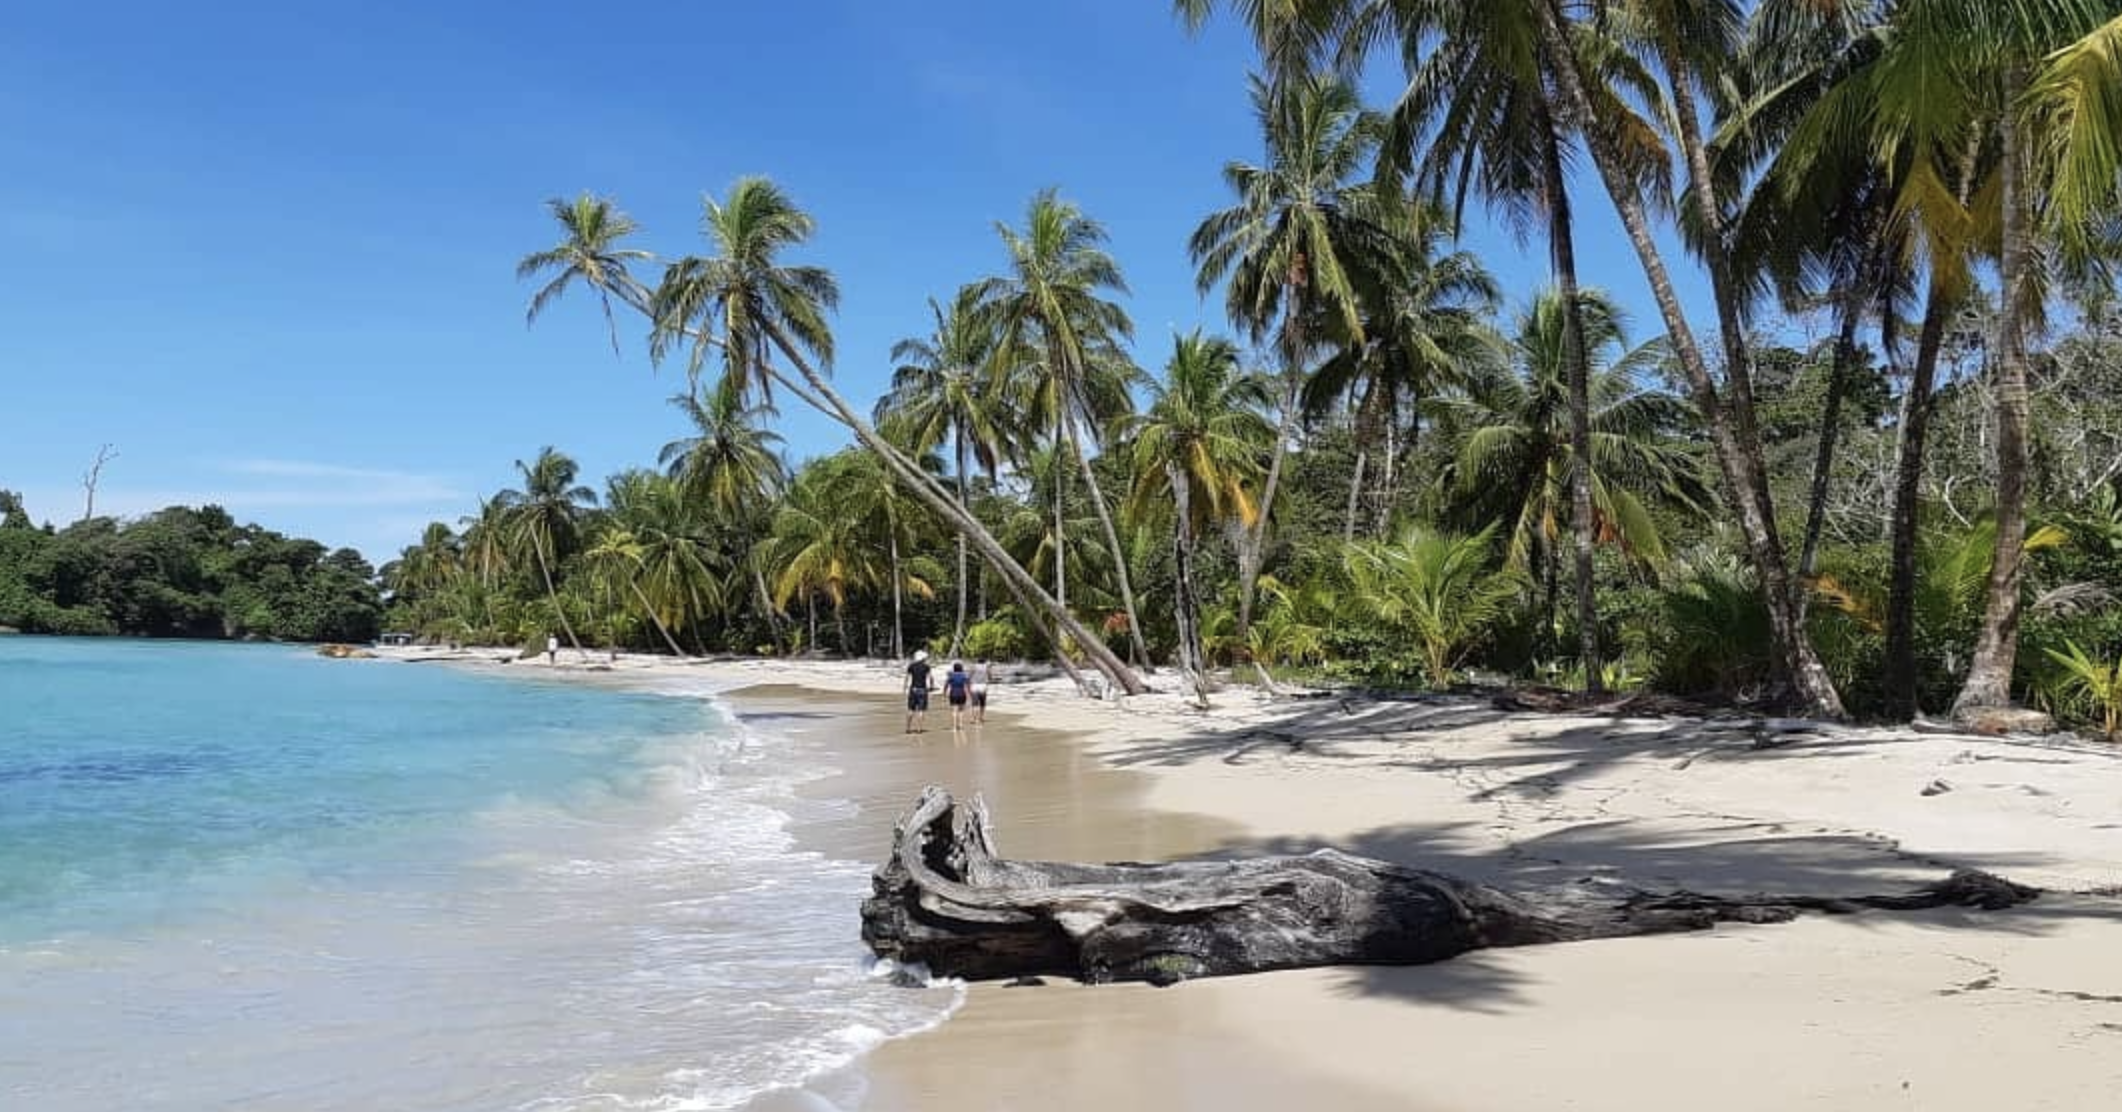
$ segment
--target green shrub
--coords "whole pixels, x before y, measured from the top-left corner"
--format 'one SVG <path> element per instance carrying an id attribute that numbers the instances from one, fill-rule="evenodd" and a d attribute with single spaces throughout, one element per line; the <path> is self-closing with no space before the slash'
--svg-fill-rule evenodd
<path id="1" fill-rule="evenodd" d="M 973 659 L 1016 660 L 1025 658 L 1030 639 L 1020 625 L 1011 617 L 999 614 L 986 620 L 971 625 L 967 630 L 963 648 L 965 656 Z"/>

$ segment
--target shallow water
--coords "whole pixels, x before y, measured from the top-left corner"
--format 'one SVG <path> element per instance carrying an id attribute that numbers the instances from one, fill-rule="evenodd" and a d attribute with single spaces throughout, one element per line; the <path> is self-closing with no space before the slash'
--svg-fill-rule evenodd
<path id="1" fill-rule="evenodd" d="M 338 662 L 279 647 L 0 638 L 0 1106 L 57 1111 L 127 1108 L 482 1109 L 723 1109 L 844 1062 L 880 1040 L 935 1024 L 959 1001 L 959 989 L 897 990 L 865 970 L 852 912 L 869 867 L 799 849 L 800 829 L 845 815 L 846 803 L 795 788 L 828 772 L 818 742 L 745 729 L 704 694 L 633 693 L 382 662 Z"/>

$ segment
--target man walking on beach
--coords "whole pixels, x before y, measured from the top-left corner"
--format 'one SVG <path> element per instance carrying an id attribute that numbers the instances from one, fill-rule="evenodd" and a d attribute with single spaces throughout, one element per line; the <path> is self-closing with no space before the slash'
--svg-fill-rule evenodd
<path id="1" fill-rule="evenodd" d="M 549 666 L 556 665 L 557 661 L 557 652 L 559 643 L 556 635 L 549 633 L 546 648 Z"/>
<path id="2" fill-rule="evenodd" d="M 928 663 L 928 653 L 923 650 L 915 653 L 907 669 L 906 702 L 907 708 L 906 733 L 925 732 L 925 722 L 931 689 L 931 667 Z"/>

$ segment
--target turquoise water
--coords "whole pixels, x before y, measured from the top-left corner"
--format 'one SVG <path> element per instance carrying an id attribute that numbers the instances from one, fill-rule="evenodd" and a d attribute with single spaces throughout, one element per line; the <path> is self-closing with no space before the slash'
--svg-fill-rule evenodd
<path id="1" fill-rule="evenodd" d="M 399 663 L 331 661 L 284 647 L 0 637 L 0 1106 L 44 1110 L 131 1108 L 725 1108 L 840 1063 L 879 1039 L 934 1023 L 956 1002 L 953 990 L 895 991 L 864 971 L 852 923 L 866 868 L 800 851 L 792 829 L 832 802 L 800 799 L 794 785 L 820 775 L 822 755 L 736 728 L 703 691 L 629 692 Z"/>

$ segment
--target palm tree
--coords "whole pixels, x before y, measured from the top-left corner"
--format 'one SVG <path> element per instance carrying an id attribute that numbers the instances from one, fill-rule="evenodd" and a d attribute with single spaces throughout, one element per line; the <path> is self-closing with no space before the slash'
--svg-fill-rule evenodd
<path id="1" fill-rule="evenodd" d="M 912 460 L 879 435 L 831 385 L 821 367 L 829 367 L 833 341 L 824 316 L 837 301 L 837 285 L 823 269 L 782 265 L 781 253 L 808 240 L 816 223 L 768 179 L 743 177 L 732 188 L 727 202 L 706 201 L 704 225 L 717 254 L 680 260 L 669 268 L 650 303 L 656 327 L 650 348 L 659 356 L 691 338 L 693 366 L 702 365 L 708 345 L 724 351 L 725 380 L 745 399 L 775 383 L 850 430 L 922 504 L 966 537 L 1018 598 L 1052 644 L 1062 644 L 1057 631 L 1073 637 L 1104 675 L 1132 695 L 1146 691 L 1140 680 L 1016 563 L 991 534 Z M 795 377 L 769 359 L 772 353 L 786 360 Z"/>
<path id="2" fill-rule="evenodd" d="M 610 200 L 584 193 L 571 201 L 555 197 L 546 201 L 546 208 L 564 232 L 561 241 L 553 247 L 527 255 L 517 263 L 518 280 L 553 275 L 532 298 L 527 311 L 527 324 L 532 322 L 576 281 L 597 292 L 602 306 L 615 356 L 620 350 L 611 301 L 615 296 L 630 307 L 645 311 L 649 291 L 631 274 L 630 265 L 652 259 L 650 252 L 621 246 L 622 241 L 637 230 L 637 225 Z"/>
<path id="3" fill-rule="evenodd" d="M 1272 336 L 1284 371 L 1278 435 L 1262 493 L 1259 517 L 1239 544 L 1239 637 L 1244 638 L 1286 449 L 1295 432 L 1306 369 L 1318 340 L 1318 322 L 1330 321 L 1344 346 L 1360 346 L 1367 341 L 1358 290 L 1368 272 L 1393 255 L 1396 199 L 1363 177 L 1376 147 L 1380 122 L 1363 110 L 1354 87 L 1340 77 L 1306 75 L 1279 88 L 1256 76 L 1250 91 L 1266 154 L 1264 166 L 1232 161 L 1222 173 L 1237 203 L 1207 216 L 1191 236 L 1188 249 L 1197 266 L 1197 284 L 1203 295 L 1224 282 L 1227 314 L 1256 344 Z"/>
<path id="4" fill-rule="evenodd" d="M 774 571 L 774 602 L 783 608 L 800 593 L 810 614 L 811 646 L 816 644 L 815 598 L 823 596 L 834 612 L 842 654 L 851 652 L 843 611 L 852 593 L 882 584 L 889 575 L 878 552 L 865 535 L 866 521 L 846 505 L 847 486 L 834 458 L 815 462 L 798 474 L 775 515 L 770 536 L 762 542 Z"/>
<path id="5" fill-rule="evenodd" d="M 419 544 L 406 548 L 385 577 L 392 592 L 399 595 L 420 596 L 438 594 L 453 579 L 463 572 L 464 556 L 460 539 L 446 523 L 432 522 L 426 527 Z"/>
<path id="6" fill-rule="evenodd" d="M 1448 518 L 1475 525 L 1507 527 L 1507 564 L 1515 571 L 1539 574 L 1546 585 L 1546 628 L 1552 630 L 1561 522 L 1567 519 L 1575 474 L 1585 473 L 1593 488 L 1595 538 L 1616 544 L 1633 558 L 1653 566 L 1663 562 L 1665 549 L 1648 506 L 1652 502 L 1699 514 L 1709 498 L 1696 476 L 1694 460 L 1679 444 L 1689 425 L 1686 408 L 1677 398 L 1639 384 L 1665 357 L 1658 341 L 1625 351 L 1623 312 L 1599 290 L 1581 293 L 1578 313 L 1566 312 L 1559 289 L 1549 288 L 1519 313 L 1512 343 L 1512 369 L 1479 374 L 1455 397 L 1435 403 L 1440 426 L 1459 440 L 1456 456 L 1444 473 Z M 1572 324 L 1581 329 L 1592 367 L 1589 467 L 1576 445 L 1567 383 Z"/>
<path id="7" fill-rule="evenodd" d="M 1199 331 L 1176 338 L 1163 382 L 1151 385 L 1151 402 L 1145 414 L 1128 422 L 1137 480 L 1129 502 L 1130 516 L 1140 519 L 1172 506 L 1176 620 L 1179 632 L 1179 668 L 1192 677 L 1198 701 L 1207 704 L 1207 666 L 1200 633 L 1200 610 L 1192 579 L 1195 540 L 1217 522 L 1232 521 L 1248 527 L 1259 513 L 1250 489 L 1260 474 L 1275 428 L 1262 414 L 1271 401 L 1267 382 L 1240 369 L 1237 348 L 1226 339 L 1205 337 Z"/>
<path id="8" fill-rule="evenodd" d="M 1384 533 L 1396 496 L 1398 458 L 1414 448 L 1420 420 L 1407 420 L 1409 436 L 1404 448 L 1393 442 L 1404 420 L 1419 411 L 1419 402 L 1446 386 L 1462 383 L 1500 357 L 1500 341 L 1487 322 L 1501 296 L 1495 282 L 1475 256 L 1466 251 L 1438 252 L 1449 229 L 1435 207 L 1415 204 L 1397 225 L 1398 236 L 1383 284 L 1368 284 L 1360 290 L 1367 343 L 1344 343 L 1318 367 L 1303 388 L 1302 409 L 1315 418 L 1349 398 L 1355 421 L 1357 456 L 1351 474 L 1343 540 L 1354 539 L 1370 453 L 1383 430 L 1386 442 L 1375 501 L 1375 531 Z"/>
<path id="9" fill-rule="evenodd" d="M 685 655 L 672 630 L 693 626 L 725 607 L 727 592 L 720 569 L 724 562 L 693 499 L 681 481 L 648 471 L 629 471 L 614 476 L 608 484 L 608 513 L 628 542 L 622 553 L 630 563 L 630 577 L 625 580 L 635 601 L 676 655 Z"/>
<path id="10" fill-rule="evenodd" d="M 597 504 L 594 490 L 577 484 L 578 465 L 570 458 L 547 445 L 529 465 L 518 459 L 515 464 L 523 483 L 522 490 L 503 490 L 493 499 L 503 507 L 509 547 L 518 553 L 527 549 L 533 556 L 555 614 L 571 644 L 579 653 L 582 648 L 559 600 L 552 569 L 576 544 L 580 536 L 583 510 Z"/>
<path id="11" fill-rule="evenodd" d="M 672 397 L 671 403 L 685 413 L 694 434 L 665 444 L 657 458 L 689 498 L 702 503 L 734 529 L 740 548 L 749 549 L 764 531 L 768 510 L 787 484 L 787 468 L 778 450 L 783 438 L 763 425 L 771 410 L 746 403 L 741 393 L 722 383 L 703 392 L 694 391 Z M 776 623 L 776 613 L 762 572 L 756 567 L 750 569 L 752 591 L 771 629 Z"/>
<path id="12" fill-rule="evenodd" d="M 1135 657 L 1147 664 L 1148 654 L 1143 639 L 1124 552 L 1098 480 L 1081 443 L 1081 427 L 1103 428 L 1101 407 L 1092 387 L 1097 352 L 1112 353 L 1112 343 L 1132 336 L 1132 325 L 1125 311 L 1105 295 L 1128 292 L 1119 266 L 1103 247 L 1107 237 L 1103 226 L 1049 188 L 1032 197 L 1022 232 L 998 222 L 996 228 L 1009 255 L 1009 273 L 978 284 L 977 301 L 996 321 L 1003 350 L 1027 347 L 1039 353 L 1043 374 L 1040 413 L 1052 421 L 1054 443 L 1064 446 L 1081 473 L 1110 551 Z M 1056 561 L 1056 597 L 1066 607 L 1066 566 Z M 1055 513 L 1060 521 L 1062 488 L 1056 486 Z"/>
<path id="13" fill-rule="evenodd" d="M 1347 546 L 1343 568 L 1349 583 L 1348 603 L 1361 608 L 1368 617 L 1403 628 L 1414 638 L 1427 677 L 1433 688 L 1447 687 L 1464 652 L 1478 634 L 1496 620 L 1521 590 L 1515 573 L 1490 569 L 1493 526 L 1471 536 L 1431 531 L 1408 525 L 1390 542 L 1359 541 Z"/>
<path id="14" fill-rule="evenodd" d="M 1913 623 L 1916 552 L 1915 503 L 1932 375 L 1947 321 L 1968 290 L 1972 255 L 1993 250 L 2001 294 L 1990 345 L 1996 424 L 1996 549 L 1974 665 L 1955 703 L 1956 712 L 2009 702 L 2021 599 L 2029 429 L 2026 381 L 2028 335 L 2041 311 L 2039 244 L 2077 245 L 2100 197 L 2113 199 L 2116 140 L 2122 113 L 2101 110 L 2103 78 L 2122 78 L 2115 56 L 2077 48 L 2115 33 L 2113 5 L 2092 0 L 1932 0 L 1869 13 L 1834 64 L 1796 84 L 1803 113 L 1791 130 L 1783 158 L 1819 173 L 1867 156 L 1891 177 L 1895 211 L 1909 215 L 1931 264 L 1930 294 L 1904 410 L 1893 534 L 1894 586 L 1888 624 L 1888 699 L 1899 713 L 1915 711 Z M 2106 177 L 2090 185 L 2069 170 L 2086 156 Z"/>
<path id="15" fill-rule="evenodd" d="M 1537 225 L 1548 241 L 1552 279 L 1560 291 L 1570 437 L 1580 443 L 1590 438 L 1591 372 L 1583 323 L 1567 315 L 1578 302 L 1575 221 L 1566 168 L 1573 155 L 1573 133 L 1564 123 L 1549 62 L 1540 49 L 1534 10 L 1525 0 L 1478 4 L 1414 0 L 1358 7 L 1343 38 L 1359 43 L 1379 34 L 1396 42 L 1411 64 L 1404 90 L 1390 113 L 1380 160 L 1381 172 L 1413 175 L 1417 190 L 1461 216 L 1470 195 L 1478 195 L 1522 235 Z M 1628 150 L 1646 170 L 1659 168 L 1663 158 L 1651 125 L 1616 90 L 1631 89 L 1655 112 L 1660 100 L 1628 54 L 1602 48 L 1590 90 L 1607 114 L 1611 145 Z M 1592 561 L 1595 505 L 1589 474 L 1568 476 L 1580 651 L 1593 692 L 1598 690 L 1600 671 Z"/>
<path id="16" fill-rule="evenodd" d="M 2063 218 L 2091 216 L 2084 202 L 2095 195 L 2114 200 L 2122 111 L 2082 111 L 2114 98 L 2112 81 L 2122 80 L 2122 60 L 2105 50 L 2122 37 L 2115 29 L 2113 5 L 2102 0 L 2019 0 L 2013 3 L 1939 0 L 1931 19 L 1910 21 L 1896 48 L 1942 62 L 1964 83 L 1945 106 L 1904 80 L 1881 90 L 1881 116 L 1914 133 L 1942 122 L 1955 133 L 1987 123 L 1995 137 L 1998 166 L 1998 307 L 1991 347 L 1997 483 L 1993 513 L 1997 531 L 1983 620 L 1969 672 L 1952 708 L 1957 715 L 2010 704 L 2022 611 L 2031 433 L 2027 369 L 2031 336 L 2042 316 L 2045 284 L 2042 244 L 2083 242 L 2081 226 L 2047 224 L 2050 196 L 2061 197 Z M 2045 62 L 2051 67 L 2037 86 L 2036 72 Z"/>
<path id="17" fill-rule="evenodd" d="M 890 392 L 878 401 L 874 418 L 880 427 L 889 425 L 914 454 L 924 454 L 948 443 L 952 446 L 956 495 L 961 509 L 970 515 L 969 499 L 974 461 L 992 478 L 1015 439 L 1004 393 L 1005 371 L 1019 363 L 1002 350 L 992 316 L 980 312 L 978 286 L 963 286 L 947 308 L 929 299 L 934 325 L 929 337 L 903 339 L 894 345 L 890 355 L 896 364 Z M 969 550 L 964 534 L 957 536 L 957 608 L 951 650 L 954 655 L 963 643 L 967 621 L 969 586 Z"/>

